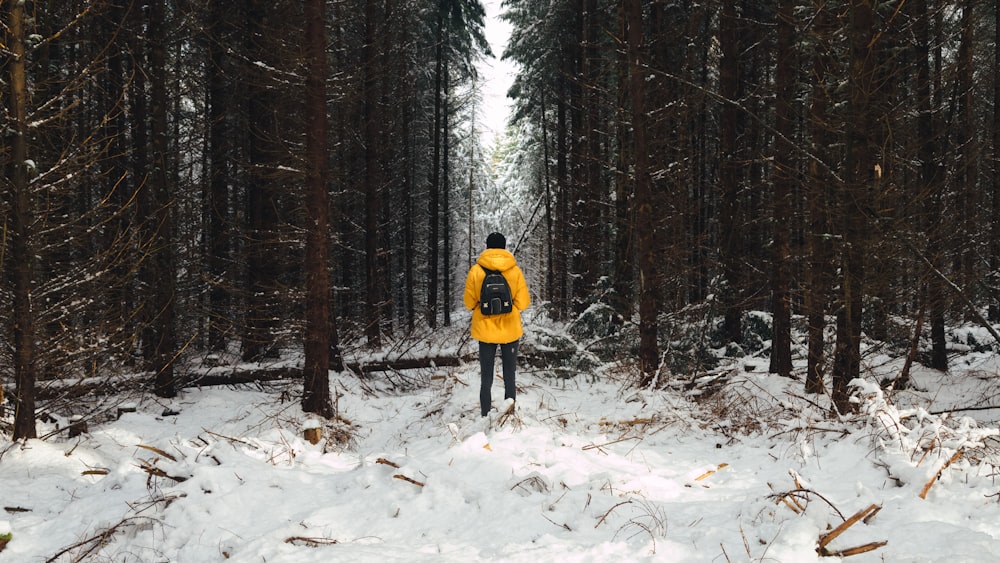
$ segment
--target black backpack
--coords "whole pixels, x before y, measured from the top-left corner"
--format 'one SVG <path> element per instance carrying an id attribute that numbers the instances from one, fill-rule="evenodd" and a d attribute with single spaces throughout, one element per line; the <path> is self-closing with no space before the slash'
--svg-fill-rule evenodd
<path id="1" fill-rule="evenodd" d="M 507 281 L 500 271 L 488 269 L 479 265 L 486 273 L 481 289 L 480 302 L 480 310 L 482 314 L 487 316 L 508 313 L 512 312 L 512 297 L 510 287 Z"/>

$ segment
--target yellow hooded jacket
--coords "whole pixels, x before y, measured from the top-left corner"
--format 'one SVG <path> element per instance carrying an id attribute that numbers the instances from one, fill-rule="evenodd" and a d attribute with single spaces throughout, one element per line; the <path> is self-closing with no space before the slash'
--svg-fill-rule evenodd
<path id="1" fill-rule="evenodd" d="M 488 248 L 481 253 L 476 263 L 468 272 L 464 293 L 464 304 L 467 309 L 472 310 L 471 329 L 472 338 L 481 342 L 495 344 L 504 344 L 516 341 L 523 335 L 520 312 L 530 306 L 530 297 L 525 278 L 513 255 L 505 249 L 495 248 Z M 486 274 L 482 267 L 500 271 L 510 287 L 513 300 L 513 307 L 511 313 L 489 316 L 483 315 L 479 308 L 481 286 Z"/>

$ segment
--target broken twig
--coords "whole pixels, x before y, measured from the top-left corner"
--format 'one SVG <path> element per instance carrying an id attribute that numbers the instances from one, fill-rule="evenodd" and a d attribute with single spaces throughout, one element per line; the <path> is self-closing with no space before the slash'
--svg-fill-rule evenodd
<path id="1" fill-rule="evenodd" d="M 930 489 L 933 485 L 940 477 L 945 469 L 958 460 L 963 454 L 962 450 L 958 450 L 941 466 L 935 474 L 924 486 L 919 496 L 921 499 L 925 499 Z"/>
<path id="2" fill-rule="evenodd" d="M 424 487 L 425 483 L 418 481 L 404 475 L 400 474 L 394 474 L 393 477 L 410 483 L 420 487 Z"/>
<path id="3" fill-rule="evenodd" d="M 859 511 L 839 525 L 830 532 L 820 537 L 817 551 L 822 555 L 827 555 L 825 547 L 827 545 L 850 527 L 859 521 L 869 516 L 869 514 L 874 515 L 882 508 L 877 505 L 873 504 L 868 507 Z"/>

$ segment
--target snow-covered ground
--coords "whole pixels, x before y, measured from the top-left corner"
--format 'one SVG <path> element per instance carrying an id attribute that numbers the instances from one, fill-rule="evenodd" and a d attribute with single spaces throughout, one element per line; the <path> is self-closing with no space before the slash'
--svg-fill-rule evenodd
<path id="1" fill-rule="evenodd" d="M 341 422 L 321 424 L 324 438 L 315 446 L 303 438 L 303 430 L 318 422 L 300 411 L 298 382 L 187 390 L 167 405 L 148 396 L 117 420 L 90 424 L 89 433 L 70 440 L 65 434 L 16 444 L 0 433 L 0 532 L 12 535 L 0 562 L 85 561 L 145 562 L 512 561 L 705 561 L 950 561 L 1000 561 L 999 409 L 940 413 L 953 407 L 997 404 L 998 370 L 994 355 L 967 353 L 948 376 L 915 367 L 915 389 L 886 400 L 874 378 L 897 374 L 902 362 L 870 354 L 866 364 L 873 379 L 860 387 L 858 413 L 839 421 L 827 415 L 825 399 L 802 395 L 802 382 L 769 375 L 762 360 L 739 359 L 727 387 L 697 401 L 679 391 L 636 391 L 611 367 L 565 379 L 522 368 L 516 416 L 494 421 L 494 428 L 477 431 L 478 365 L 426 370 L 408 380 L 407 391 L 393 391 L 384 377 L 333 376 Z M 872 550 L 858 555 L 820 557 L 863 546 Z M 500 405 L 503 384 L 496 382 L 493 404 Z"/>

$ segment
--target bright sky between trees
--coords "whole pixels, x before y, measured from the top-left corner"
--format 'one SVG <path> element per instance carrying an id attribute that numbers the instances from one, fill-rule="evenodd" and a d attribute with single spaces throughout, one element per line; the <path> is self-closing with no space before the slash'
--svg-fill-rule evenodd
<path id="1" fill-rule="evenodd" d="M 501 61 L 502 56 L 511 32 L 510 24 L 499 17 L 502 11 L 502 0 L 482 0 L 486 13 L 485 31 L 494 56 L 483 61 L 478 65 L 482 81 L 482 100 L 483 106 L 480 116 L 484 120 L 483 129 L 486 135 L 488 145 L 492 145 L 494 139 L 503 133 L 511 109 L 510 102 L 506 95 L 514 79 L 516 68 L 512 61 Z"/>

